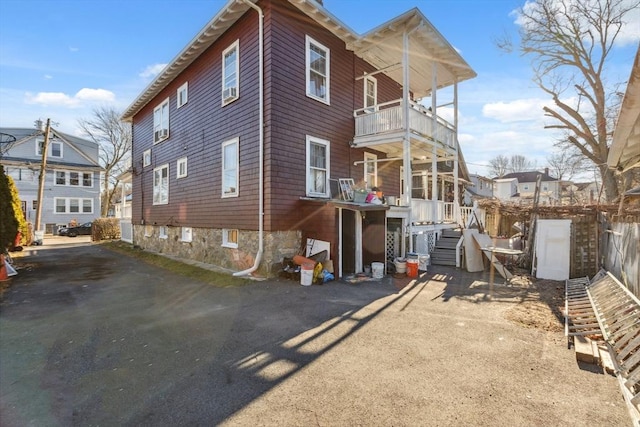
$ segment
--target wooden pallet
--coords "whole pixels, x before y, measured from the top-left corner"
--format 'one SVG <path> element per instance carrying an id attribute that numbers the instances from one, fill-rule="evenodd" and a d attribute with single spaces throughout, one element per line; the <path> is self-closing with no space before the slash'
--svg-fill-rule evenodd
<path id="1" fill-rule="evenodd" d="M 597 274 L 589 283 L 583 286 L 590 301 L 599 327 L 610 354 L 616 376 L 619 381 L 622 392 L 634 424 L 640 426 L 640 300 L 634 295 L 610 273 L 606 272 Z M 582 297 L 581 291 L 576 284 L 576 296 Z M 572 288 L 572 285 L 567 285 L 567 289 Z"/>

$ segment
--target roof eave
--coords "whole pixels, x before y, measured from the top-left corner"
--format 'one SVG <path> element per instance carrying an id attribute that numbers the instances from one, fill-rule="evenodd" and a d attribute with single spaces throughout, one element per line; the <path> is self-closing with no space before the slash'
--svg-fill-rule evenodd
<path id="1" fill-rule="evenodd" d="M 147 105 L 156 95 L 168 85 L 206 50 L 248 10 L 250 6 L 243 0 L 229 0 L 221 9 L 186 46 L 160 73 L 127 108 L 122 115 L 122 120 L 128 122 L 132 121 L 134 115 Z M 247 0 L 255 3 L 258 0 Z"/>

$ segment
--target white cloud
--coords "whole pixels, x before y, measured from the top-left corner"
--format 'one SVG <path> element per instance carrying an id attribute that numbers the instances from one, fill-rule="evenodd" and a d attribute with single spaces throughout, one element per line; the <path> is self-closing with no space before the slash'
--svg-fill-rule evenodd
<path id="1" fill-rule="evenodd" d="M 75 98 L 81 101 L 88 101 L 107 102 L 111 102 L 115 101 L 115 95 L 113 92 L 103 89 L 98 89 L 82 88 L 75 96 Z"/>
<path id="2" fill-rule="evenodd" d="M 70 45 L 69 50 L 71 52 L 78 52 L 80 49 L 76 47 L 71 47 Z"/>
<path id="3" fill-rule="evenodd" d="M 484 117 L 495 119 L 503 123 L 519 122 L 524 121 L 534 121 L 542 119 L 543 115 L 543 107 L 551 103 L 547 100 L 535 98 L 529 99 L 521 99 L 508 102 L 497 102 L 485 104 L 482 109 L 482 113 Z"/>
<path id="4" fill-rule="evenodd" d="M 49 80 L 53 79 L 53 76 L 49 75 L 50 74 L 45 74 L 44 77 L 45 80 Z"/>
<path id="5" fill-rule="evenodd" d="M 90 103 L 109 103 L 115 101 L 115 93 L 104 89 L 97 89 L 83 88 L 73 96 L 60 92 L 40 92 L 34 95 L 28 91 L 25 95 L 25 103 L 30 104 L 37 104 L 47 106 L 54 106 L 70 108 L 78 108 Z"/>
<path id="6" fill-rule="evenodd" d="M 152 78 L 156 76 L 165 68 L 167 64 L 154 64 L 146 67 L 146 69 L 139 74 L 139 76 L 146 79 L 147 78 Z"/>

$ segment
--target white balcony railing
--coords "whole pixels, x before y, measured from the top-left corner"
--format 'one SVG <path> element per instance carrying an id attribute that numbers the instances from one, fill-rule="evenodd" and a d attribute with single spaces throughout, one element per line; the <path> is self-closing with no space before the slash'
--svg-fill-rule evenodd
<path id="1" fill-rule="evenodd" d="M 402 100 L 396 100 L 390 102 L 379 104 L 374 107 L 359 109 L 354 112 L 355 122 L 355 137 L 373 136 L 406 129 L 405 121 L 403 115 L 404 110 Z M 420 104 L 410 101 L 409 118 L 409 126 L 411 131 L 424 137 L 431 138 L 444 144 L 455 149 L 455 130 L 453 126 L 442 118 L 436 116 L 435 123 L 433 113 Z"/>
<path id="2" fill-rule="evenodd" d="M 412 217 L 412 221 L 415 223 L 431 223 L 454 222 L 456 221 L 455 214 L 455 207 L 453 202 L 434 201 L 419 199 L 411 199 Z M 434 214 L 433 205 L 436 204 L 436 216 L 434 219 Z"/>

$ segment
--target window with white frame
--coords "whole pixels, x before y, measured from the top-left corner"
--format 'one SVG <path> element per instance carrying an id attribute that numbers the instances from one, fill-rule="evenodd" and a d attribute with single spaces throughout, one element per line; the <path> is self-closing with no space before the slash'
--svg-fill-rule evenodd
<path id="1" fill-rule="evenodd" d="M 180 86 L 177 90 L 176 97 L 176 108 L 179 108 L 188 103 L 188 82 L 186 82 Z"/>
<path id="2" fill-rule="evenodd" d="M 192 242 L 193 238 L 193 232 L 191 227 L 182 227 L 181 232 L 181 241 L 184 242 Z"/>
<path id="3" fill-rule="evenodd" d="M 169 137 L 169 97 L 154 109 L 154 133 L 153 138 L 154 144 L 163 141 Z"/>
<path id="4" fill-rule="evenodd" d="M 225 105 L 234 101 L 239 97 L 239 40 L 237 40 L 222 53 L 222 105 Z"/>
<path id="5" fill-rule="evenodd" d="M 239 193 L 238 189 L 239 171 L 239 142 L 238 138 L 222 143 L 222 197 L 236 197 Z"/>
<path id="6" fill-rule="evenodd" d="M 177 172 L 176 178 L 179 179 L 179 178 L 183 178 L 187 176 L 187 157 L 183 157 L 183 158 L 178 159 L 176 164 Z"/>
<path id="7" fill-rule="evenodd" d="M 168 204 L 169 192 L 169 182 L 168 178 L 169 174 L 169 164 L 164 165 L 154 169 L 153 188 L 153 205 Z"/>
<path id="8" fill-rule="evenodd" d="M 55 140 L 50 140 L 48 150 L 48 157 L 63 158 L 63 142 Z M 42 148 L 44 144 L 44 139 L 36 139 L 35 144 L 36 142 L 36 155 L 41 157 L 42 153 Z"/>
<path id="9" fill-rule="evenodd" d="M 310 37 L 306 35 L 306 95 L 312 98 L 328 104 L 330 103 L 329 91 L 330 87 L 330 50 Z"/>
<path id="10" fill-rule="evenodd" d="M 165 226 L 160 226 L 159 229 L 158 238 L 163 239 L 167 239 L 168 237 L 167 228 L 169 227 Z"/>
<path id="11" fill-rule="evenodd" d="M 91 214 L 93 213 L 93 199 L 87 198 L 65 198 L 62 197 L 58 198 L 54 198 L 55 213 L 58 214 L 72 213 Z"/>
<path id="12" fill-rule="evenodd" d="M 151 164 L 151 149 L 148 149 L 143 152 L 143 167 L 150 166 Z"/>
<path id="13" fill-rule="evenodd" d="M 364 78 L 364 106 L 367 111 L 374 111 L 376 107 L 377 103 L 377 81 L 373 76 L 368 76 Z"/>
<path id="14" fill-rule="evenodd" d="M 72 186 L 89 187 L 93 187 L 93 173 L 89 172 L 83 172 L 60 170 L 55 170 L 54 175 L 55 176 L 54 183 L 57 186 Z"/>
<path id="15" fill-rule="evenodd" d="M 153 234 L 153 226 L 151 225 L 145 225 L 144 228 L 144 237 L 151 237 Z"/>
<path id="16" fill-rule="evenodd" d="M 329 197 L 329 172 L 330 168 L 329 149 L 330 144 L 329 141 L 324 140 L 310 136 L 306 136 L 306 164 L 307 176 L 306 180 L 307 196 L 314 197 Z"/>
<path id="17" fill-rule="evenodd" d="M 377 157 L 375 154 L 364 152 L 364 176 L 365 186 L 368 190 L 378 185 L 377 180 Z"/>
<path id="18" fill-rule="evenodd" d="M 222 245 L 223 247 L 234 248 L 238 248 L 238 230 L 236 229 L 224 229 L 222 230 L 223 240 Z"/>

